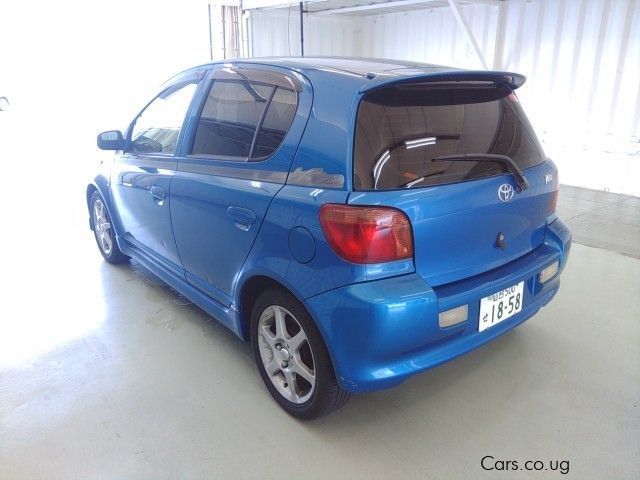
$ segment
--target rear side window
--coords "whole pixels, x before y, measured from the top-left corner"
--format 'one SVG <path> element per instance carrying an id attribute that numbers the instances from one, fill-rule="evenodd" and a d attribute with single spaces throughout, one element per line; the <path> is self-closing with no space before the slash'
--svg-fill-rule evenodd
<path id="1" fill-rule="evenodd" d="M 215 80 L 204 105 L 196 130 L 191 154 L 241 161 L 262 159 L 272 154 L 280 145 L 291 123 L 297 104 L 297 96 L 295 92 L 277 86 L 242 80 Z M 287 108 L 293 100 L 293 108 L 290 112 Z"/>
<path id="2" fill-rule="evenodd" d="M 509 156 L 523 169 L 545 162 L 545 155 L 515 95 L 508 87 L 482 82 L 449 82 L 402 85 L 397 85 L 372 92 L 365 96 L 359 106 L 356 125 L 354 159 L 354 185 L 357 190 L 378 190 L 421 187 L 461 182 L 497 175 L 506 171 L 503 164 L 472 161 L 440 161 L 433 158 L 447 155 L 470 154 L 496 154 Z"/>

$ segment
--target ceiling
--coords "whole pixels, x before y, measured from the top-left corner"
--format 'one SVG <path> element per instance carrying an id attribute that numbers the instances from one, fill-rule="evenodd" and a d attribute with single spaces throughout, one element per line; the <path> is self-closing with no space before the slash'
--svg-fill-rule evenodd
<path id="1" fill-rule="evenodd" d="M 402 11 L 449 7 L 449 0 L 310 0 L 303 3 L 306 13 L 321 15 L 329 15 L 334 14 L 355 16 L 372 15 L 377 15 Z M 272 1 L 266 0 L 244 0 L 243 9 L 258 10 L 267 10 L 297 8 L 300 2 L 283 3 L 279 0 Z M 500 0 L 456 0 L 460 6 L 475 3 L 498 4 Z"/>

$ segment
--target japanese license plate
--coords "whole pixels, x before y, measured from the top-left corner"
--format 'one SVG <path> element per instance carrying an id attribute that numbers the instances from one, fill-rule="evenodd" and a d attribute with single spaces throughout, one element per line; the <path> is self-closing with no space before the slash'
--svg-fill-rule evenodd
<path id="1" fill-rule="evenodd" d="M 480 308 L 478 331 L 481 332 L 509 318 L 522 310 L 523 304 L 523 294 L 524 282 L 519 283 L 488 296 L 481 299 Z"/>

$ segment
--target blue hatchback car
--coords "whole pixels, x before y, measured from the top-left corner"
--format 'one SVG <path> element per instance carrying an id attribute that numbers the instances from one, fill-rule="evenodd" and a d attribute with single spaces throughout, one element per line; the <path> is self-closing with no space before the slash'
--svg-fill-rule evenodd
<path id="1" fill-rule="evenodd" d="M 134 258 L 252 345 L 257 367 L 271 395 L 289 413 L 299 418 L 319 418 L 344 404 L 351 393 L 392 387 L 420 372 L 475 349 L 525 321 L 555 297 L 569 253 L 571 234 L 556 214 L 559 181 L 555 165 L 546 157 L 514 91 L 526 80 L 516 73 L 463 70 L 425 64 L 346 58 L 272 58 L 213 63 L 190 69 L 169 80 L 124 131 L 108 131 L 98 135 L 98 148 L 117 152 L 86 190 L 91 225 L 104 260 L 114 264 Z"/>

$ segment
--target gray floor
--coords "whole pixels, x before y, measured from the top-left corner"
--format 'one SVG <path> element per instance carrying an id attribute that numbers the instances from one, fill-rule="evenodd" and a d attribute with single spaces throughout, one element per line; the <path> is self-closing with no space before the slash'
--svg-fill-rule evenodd
<path id="1" fill-rule="evenodd" d="M 640 198 L 626 195 L 622 195 L 570 186 L 561 186 L 558 204 L 558 212 L 560 216 L 569 226 L 573 234 L 574 241 L 581 244 L 610 250 L 640 259 Z"/>
<path id="2" fill-rule="evenodd" d="M 31 254 L 22 257 L 3 247 L 3 265 L 15 265 L 0 312 L 0 479 L 62 478 L 105 479 L 144 478 L 346 478 L 563 478 L 559 472 L 483 472 L 479 463 L 487 454 L 501 460 L 569 461 L 571 479 L 640 478 L 640 261 L 638 257 L 638 199 L 563 188 L 559 209 L 573 227 L 578 242 L 614 250 L 575 245 L 556 300 L 523 326 L 469 355 L 414 378 L 396 389 L 354 397 L 345 408 L 320 422 L 296 422 L 278 409 L 265 391 L 246 345 L 138 266 L 112 267 L 101 261 L 86 230 L 77 231 L 57 243 L 53 234 L 44 252 L 40 237 L 13 235 L 7 239 Z"/>

